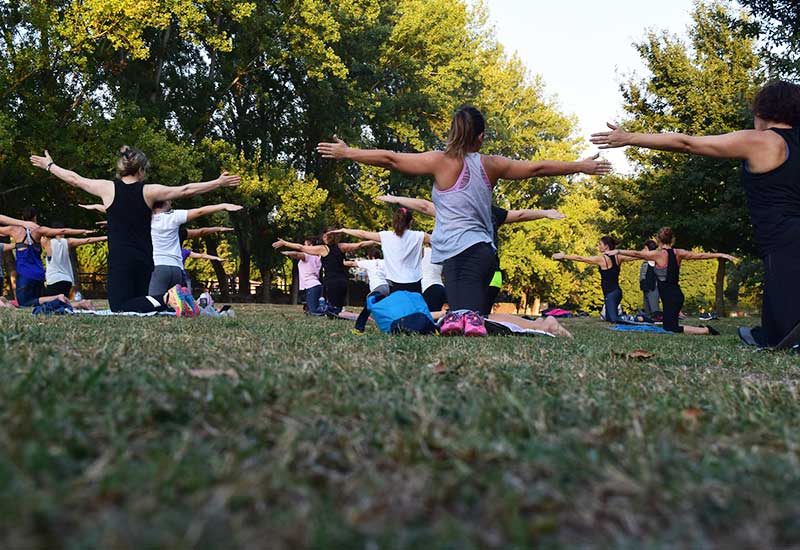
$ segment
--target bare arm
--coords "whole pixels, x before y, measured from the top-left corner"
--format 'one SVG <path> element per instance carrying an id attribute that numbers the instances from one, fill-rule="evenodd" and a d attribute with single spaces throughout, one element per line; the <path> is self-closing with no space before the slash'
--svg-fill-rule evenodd
<path id="1" fill-rule="evenodd" d="M 287 251 L 283 251 L 280 253 L 295 260 L 299 261 L 303 261 L 305 258 L 305 254 L 301 252 Z"/>
<path id="2" fill-rule="evenodd" d="M 509 210 L 506 218 L 505 223 L 514 223 L 532 221 L 540 219 L 547 219 L 560 220 L 566 218 L 566 215 L 556 210 L 545 210 L 525 209 L 523 210 Z"/>
<path id="3" fill-rule="evenodd" d="M 400 153 L 384 150 L 353 149 L 335 135 L 333 143 L 319 143 L 316 150 L 323 158 L 332 159 L 347 159 L 364 164 L 381 167 L 411 175 L 434 175 L 444 153 L 438 152 L 412 153 Z"/>
<path id="4" fill-rule="evenodd" d="M 611 256 L 625 256 L 627 257 L 650 261 L 656 261 L 661 258 L 661 249 L 641 251 L 643 250 L 635 250 L 613 249 L 605 253 Z"/>
<path id="5" fill-rule="evenodd" d="M 234 212 L 242 210 L 243 206 L 227 203 L 220 203 L 222 204 L 210 205 L 195 209 L 188 210 L 187 217 L 187 221 L 192 221 L 200 217 L 223 211 Z"/>
<path id="6" fill-rule="evenodd" d="M 32 230 L 39 228 L 38 224 L 29 221 L 25 221 L 17 219 L 2 215 L 0 215 L 0 225 L 13 226 L 17 226 Z"/>
<path id="7" fill-rule="evenodd" d="M 148 205 L 152 208 L 153 203 L 157 201 L 182 199 L 209 192 L 219 188 L 230 187 L 235 187 L 239 185 L 241 178 L 237 175 L 231 175 L 224 171 L 218 178 L 210 181 L 198 183 L 193 183 L 181 186 L 167 186 L 150 184 L 144 186 L 144 198 Z"/>
<path id="8" fill-rule="evenodd" d="M 493 156 L 485 157 L 487 160 L 484 165 L 490 180 L 494 181 L 498 179 L 521 180 L 536 177 L 556 176 L 583 173 L 591 175 L 601 175 L 611 173 L 611 164 L 604 159 L 598 160 L 599 154 L 574 162 L 550 161 L 521 161 L 499 156 Z"/>
<path id="9" fill-rule="evenodd" d="M 729 254 L 719 253 L 693 252 L 681 249 L 676 250 L 676 255 L 682 259 L 689 260 L 705 260 L 718 259 L 727 260 L 733 262 L 735 262 L 739 259 Z"/>
<path id="10" fill-rule="evenodd" d="M 101 237 L 91 237 L 79 239 L 72 238 L 68 239 L 68 244 L 71 248 L 107 241 L 108 237 L 106 235 Z"/>
<path id="11" fill-rule="evenodd" d="M 773 131 L 745 130 L 720 135 L 706 136 L 694 136 L 678 133 L 665 133 L 651 134 L 624 132 L 618 126 L 608 123 L 609 131 L 592 134 L 591 141 L 602 149 L 616 148 L 629 145 L 637 147 L 720 158 L 739 159 L 746 160 L 752 169 L 757 172 L 769 171 L 784 162 L 786 156 L 784 140 Z"/>
<path id="12" fill-rule="evenodd" d="M 78 206 L 87 210 L 93 211 L 106 212 L 106 207 L 102 204 L 79 204 Z"/>
<path id="13" fill-rule="evenodd" d="M 70 236 L 85 235 L 97 233 L 97 230 L 78 229 L 66 228 L 53 228 L 42 226 L 40 226 L 35 232 L 38 236 L 43 237 Z"/>
<path id="14" fill-rule="evenodd" d="M 346 267 L 354 268 L 358 267 L 358 263 L 357 261 L 349 260 L 345 260 L 344 262 L 343 260 L 343 265 Z"/>
<path id="15" fill-rule="evenodd" d="M 366 248 L 377 245 L 380 245 L 380 242 L 372 240 L 367 240 L 357 243 L 339 243 L 340 250 L 345 253 L 351 253 L 359 250 L 363 248 Z"/>
<path id="16" fill-rule="evenodd" d="M 605 265 L 601 256 L 586 256 L 570 255 L 559 252 L 560 253 L 553 254 L 552 258 L 556 260 L 564 260 L 573 261 L 591 264 L 601 266 Z"/>
<path id="17" fill-rule="evenodd" d="M 108 180 L 86 178 L 72 171 L 62 168 L 55 164 L 46 150 L 43 157 L 32 155 L 30 158 L 32 164 L 37 167 L 47 171 L 68 184 L 102 199 L 104 204 L 107 206 L 113 201 L 114 188 L 112 182 Z"/>
<path id="18" fill-rule="evenodd" d="M 195 259 L 202 259 L 223 262 L 228 261 L 224 258 L 203 253 L 191 252 L 188 258 Z"/>
<path id="19" fill-rule="evenodd" d="M 329 234 L 344 234 L 352 236 L 362 240 L 363 241 L 381 242 L 380 233 L 375 232 L 353 229 L 342 228 L 337 230 L 330 231 Z M 349 243 L 339 243 L 342 244 L 351 244 Z"/>
<path id="20" fill-rule="evenodd" d="M 376 199 L 391 204 L 396 204 L 400 206 L 423 214 L 431 217 L 435 217 L 435 207 L 433 202 L 423 199 L 404 197 L 389 195 L 383 195 L 376 197 Z"/>
<path id="21" fill-rule="evenodd" d="M 187 229 L 188 239 L 192 239 L 207 236 L 213 234 L 225 232 L 233 232 L 235 229 L 228 227 L 209 227 L 205 228 Z"/>
<path id="22" fill-rule="evenodd" d="M 303 245 L 279 239 L 272 244 L 272 247 L 276 249 L 283 247 L 288 248 L 308 254 L 318 256 L 327 256 L 329 250 L 327 245 L 310 245 L 312 246 Z"/>

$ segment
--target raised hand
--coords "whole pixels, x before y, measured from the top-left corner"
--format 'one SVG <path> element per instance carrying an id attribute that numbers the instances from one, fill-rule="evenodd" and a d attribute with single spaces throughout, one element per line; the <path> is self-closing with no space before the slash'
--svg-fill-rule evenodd
<path id="1" fill-rule="evenodd" d="M 230 212 L 234 212 L 242 210 L 244 207 L 240 205 L 225 203 L 225 211 Z"/>
<path id="2" fill-rule="evenodd" d="M 629 134 L 620 130 L 618 126 L 610 123 L 606 124 L 611 131 L 594 133 L 590 136 L 590 140 L 594 145 L 598 145 L 600 149 L 608 149 L 621 147 L 627 145 L 627 138 Z"/>
<path id="3" fill-rule="evenodd" d="M 325 232 L 325 235 L 334 234 L 343 234 L 345 230 L 343 229 L 336 229 Z"/>
<path id="4" fill-rule="evenodd" d="M 334 142 L 322 142 L 318 144 L 317 151 L 323 158 L 334 159 L 338 159 L 345 158 L 347 153 L 348 147 L 346 143 L 335 135 L 333 136 Z"/>
<path id="5" fill-rule="evenodd" d="M 566 254 L 562 252 L 559 252 L 552 255 L 552 259 L 557 260 L 561 260 L 565 259 L 566 255 Z"/>
<path id="6" fill-rule="evenodd" d="M 392 204 L 393 203 L 395 203 L 395 198 L 394 196 L 389 194 L 384 194 L 386 195 L 380 195 L 376 197 L 375 198 L 376 201 L 380 201 Z"/>
<path id="7" fill-rule="evenodd" d="M 739 258 L 729 254 L 721 254 L 720 257 L 724 259 L 734 263 L 739 261 Z"/>
<path id="8" fill-rule="evenodd" d="M 565 219 L 567 216 L 557 210 L 552 209 L 550 210 L 546 210 L 545 213 L 545 217 L 546 219 L 557 220 Z"/>
<path id="9" fill-rule="evenodd" d="M 276 249 L 285 246 L 287 243 L 288 242 L 282 239 L 277 239 L 272 245 L 272 247 Z"/>
<path id="10" fill-rule="evenodd" d="M 216 180 L 220 187 L 234 187 L 239 185 L 241 181 L 241 177 L 238 175 L 231 175 L 225 170 Z"/>
<path id="11" fill-rule="evenodd" d="M 611 249 L 606 251 L 602 253 L 609 256 L 615 256 L 619 255 L 619 250 L 617 249 Z"/>
<path id="12" fill-rule="evenodd" d="M 30 158 L 31 163 L 35 166 L 42 169 L 47 170 L 52 160 L 47 150 L 44 151 L 44 156 L 39 156 L 31 155 Z"/>
<path id="13" fill-rule="evenodd" d="M 582 172 L 589 175 L 602 175 L 609 174 L 612 169 L 611 163 L 604 159 L 599 159 L 599 153 L 580 161 L 583 165 Z"/>

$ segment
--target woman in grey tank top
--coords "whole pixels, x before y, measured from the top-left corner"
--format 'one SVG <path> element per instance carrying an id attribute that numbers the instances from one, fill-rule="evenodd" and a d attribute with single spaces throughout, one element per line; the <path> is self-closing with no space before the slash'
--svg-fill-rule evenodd
<path id="1" fill-rule="evenodd" d="M 575 162 L 545 161 L 518 161 L 499 156 L 486 156 L 479 154 L 484 139 L 485 119 L 475 107 L 465 106 L 457 110 L 453 117 L 445 150 L 420 153 L 401 153 L 385 150 L 368 150 L 352 148 L 336 136 L 333 143 L 320 143 L 317 148 L 323 158 L 344 159 L 418 176 L 433 176 L 435 180 L 432 196 L 437 212 L 436 226 L 432 236 L 433 262 L 442 264 L 447 296 L 451 311 L 468 310 L 468 314 L 453 313 L 443 320 L 441 329 L 443 334 L 485 335 L 480 314 L 489 314 L 488 288 L 497 263 L 492 242 L 491 203 L 493 187 L 499 179 L 522 180 L 532 178 L 580 173 L 605 174 L 610 172 L 610 164 L 596 156 Z"/>

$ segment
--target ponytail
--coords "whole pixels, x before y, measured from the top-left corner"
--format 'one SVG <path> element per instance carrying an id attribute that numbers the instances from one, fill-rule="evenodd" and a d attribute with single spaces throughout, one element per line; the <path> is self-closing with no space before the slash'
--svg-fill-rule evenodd
<path id="1" fill-rule="evenodd" d="M 404 207 L 403 207 L 396 210 L 393 215 L 392 225 L 395 233 L 397 236 L 402 237 L 404 233 L 410 226 L 413 219 L 413 215 L 411 211 Z"/>
<path id="2" fill-rule="evenodd" d="M 658 232 L 656 236 L 658 242 L 664 245 L 671 246 L 674 242 L 674 235 L 672 229 L 669 227 L 662 227 Z"/>
<path id="3" fill-rule="evenodd" d="M 479 110 L 471 106 L 465 106 L 458 109 L 454 115 L 451 122 L 445 154 L 454 157 L 462 158 L 476 146 L 479 136 L 485 132 L 485 119 Z"/>

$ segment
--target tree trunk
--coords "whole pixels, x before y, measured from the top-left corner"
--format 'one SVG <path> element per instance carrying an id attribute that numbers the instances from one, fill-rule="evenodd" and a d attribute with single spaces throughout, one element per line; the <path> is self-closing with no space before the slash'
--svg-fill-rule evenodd
<path id="1" fill-rule="evenodd" d="M 720 317 L 724 317 L 725 313 L 725 304 L 724 289 L 726 265 L 726 260 L 722 259 L 718 259 L 718 267 L 716 275 L 715 288 L 715 313 Z"/>
<path id="2" fill-rule="evenodd" d="M 226 302 L 230 300 L 229 284 L 228 277 L 221 263 L 216 261 L 211 263 L 213 268 L 220 288 L 220 300 Z M 205 236 L 204 240 L 206 248 L 208 254 L 218 256 L 217 244 L 211 237 Z"/>
<path id="3" fill-rule="evenodd" d="M 533 304 L 533 308 L 532 315 L 535 316 L 539 315 L 540 313 L 541 304 L 541 300 L 539 296 L 535 296 Z"/>
<path id="4" fill-rule="evenodd" d="M 299 279 L 298 262 L 292 260 L 292 270 L 291 301 L 291 305 L 298 305 L 299 285 Z"/>

